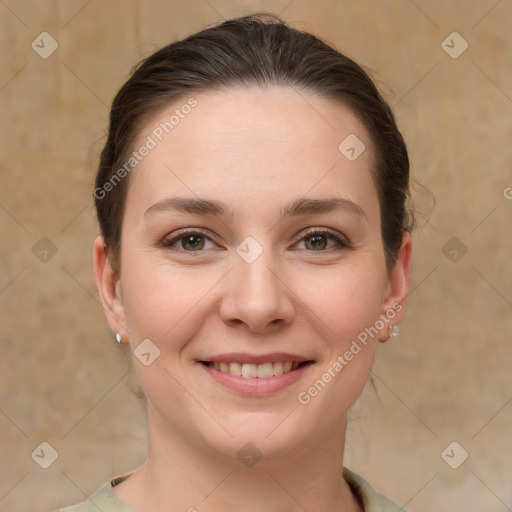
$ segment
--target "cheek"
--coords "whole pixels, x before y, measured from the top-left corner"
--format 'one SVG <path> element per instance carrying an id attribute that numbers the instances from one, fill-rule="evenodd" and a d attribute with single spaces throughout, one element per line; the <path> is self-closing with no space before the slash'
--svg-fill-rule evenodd
<path id="1" fill-rule="evenodd" d="M 347 265 L 337 270 L 332 270 L 325 269 L 325 272 L 305 273 L 297 279 L 297 294 L 314 314 L 318 318 L 322 321 L 330 338 L 342 344 L 356 336 L 367 327 L 374 324 L 380 313 L 383 286 L 384 284 L 380 265 Z"/>
<path id="2" fill-rule="evenodd" d="M 377 333 L 372 328 L 379 318 L 385 274 L 380 264 L 374 264 L 346 266 L 336 272 L 327 272 L 313 276 L 308 274 L 301 277 L 300 297 L 304 298 L 313 317 L 320 320 L 315 324 L 323 326 L 324 357 L 314 377 L 301 388 L 297 397 L 298 403 L 317 418 L 323 418 L 323 423 L 316 427 L 327 436 L 330 428 L 342 420 L 346 412 L 360 395 L 366 383 L 373 364 L 377 342 Z"/>
<path id="3" fill-rule="evenodd" d="M 123 261 L 124 277 L 122 274 L 123 300 L 128 327 L 133 343 L 137 344 L 147 337 L 163 349 L 168 344 L 177 340 L 182 344 L 191 338 L 197 332 L 200 319 L 205 313 L 205 308 L 211 307 L 211 300 L 215 293 L 215 288 L 223 274 L 222 270 L 201 272 L 196 269 L 189 269 L 155 261 L 152 257 L 144 255 L 138 257 L 128 256 Z"/>

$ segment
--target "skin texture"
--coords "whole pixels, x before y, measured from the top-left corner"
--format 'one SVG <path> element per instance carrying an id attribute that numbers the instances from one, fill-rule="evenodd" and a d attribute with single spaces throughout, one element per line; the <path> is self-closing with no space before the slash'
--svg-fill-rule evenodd
<path id="1" fill-rule="evenodd" d="M 382 242 L 378 199 L 371 173 L 373 154 L 366 130 L 347 108 L 312 94 L 282 87 L 240 87 L 194 95 L 198 104 L 138 165 L 131 175 L 123 224 L 120 274 L 113 273 L 100 235 L 94 245 L 94 274 L 109 324 L 133 350 L 147 338 L 159 348 L 160 356 L 148 367 L 134 357 L 134 366 L 148 401 L 149 457 L 133 476 L 115 488 L 114 493 L 137 512 L 168 510 L 242 510 L 293 511 L 362 510 L 341 476 L 347 410 L 359 396 L 368 379 L 378 342 L 389 338 L 388 322 L 306 406 L 298 401 L 298 394 L 308 389 L 346 351 L 361 332 L 397 303 L 402 305 L 391 323 L 396 326 L 403 316 L 409 285 L 411 238 L 406 232 L 395 266 L 387 270 Z M 198 361 L 231 351 L 258 355 L 286 351 L 315 361 L 294 384 L 268 396 L 244 396 L 214 381 Z M 356 204 L 362 212 L 350 207 L 281 218 L 281 208 L 294 200 L 342 198 Z M 233 215 L 183 212 L 153 205 L 172 197 L 219 200 Z M 178 239 L 171 248 L 162 244 L 181 228 L 195 228 L 204 231 L 204 249 L 195 251 Z M 367 149 L 352 163 L 338 149 L 339 143 L 352 133 L 365 143 Z M 235 250 L 250 235 L 264 251 L 249 264 Z M 237 457 L 237 452 L 250 441 L 263 456 L 253 467 L 245 467 Z M 307 228 L 330 228 L 349 241 L 349 247 L 340 246 L 331 237 L 305 238 Z M 141 142 L 187 98 L 164 109 L 141 130 Z"/>

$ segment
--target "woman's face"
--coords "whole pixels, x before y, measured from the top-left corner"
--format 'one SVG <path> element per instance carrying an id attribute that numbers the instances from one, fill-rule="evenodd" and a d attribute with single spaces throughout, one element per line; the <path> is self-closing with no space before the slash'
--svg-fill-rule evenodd
<path id="1" fill-rule="evenodd" d="M 347 410 L 359 395 L 369 376 L 377 342 L 389 338 L 389 325 L 396 325 L 402 316 L 408 285 L 410 239 L 407 234 L 394 269 L 386 269 L 377 193 L 370 171 L 373 157 L 370 140 L 364 127 L 347 109 L 312 94 L 274 86 L 266 89 L 238 87 L 225 91 L 196 94 L 193 108 L 182 108 L 187 99 L 166 108 L 144 128 L 134 149 L 151 146 L 131 174 L 123 223 L 120 276 L 115 277 L 103 255 L 101 239 L 97 239 L 95 261 L 97 279 L 111 326 L 129 339 L 138 376 L 147 396 L 150 430 L 232 457 L 249 441 L 265 456 L 272 457 L 313 447 L 343 427 Z"/>

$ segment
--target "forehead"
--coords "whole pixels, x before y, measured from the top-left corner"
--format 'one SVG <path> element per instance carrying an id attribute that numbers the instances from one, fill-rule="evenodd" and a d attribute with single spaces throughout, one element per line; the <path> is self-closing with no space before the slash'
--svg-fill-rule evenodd
<path id="1" fill-rule="evenodd" d="M 135 149 L 150 141 L 151 148 L 141 160 L 132 174 L 128 198 L 137 196 L 138 201 L 147 202 L 162 194 L 214 196 L 229 199 L 274 200 L 287 195 L 303 196 L 309 192 L 325 196 L 333 193 L 334 187 L 340 195 L 350 195 L 352 200 L 364 203 L 376 195 L 371 174 L 372 158 L 371 142 L 364 126 L 348 108 L 311 93 L 277 86 L 263 88 L 239 86 L 220 90 L 191 94 L 163 108 L 142 127 Z"/>

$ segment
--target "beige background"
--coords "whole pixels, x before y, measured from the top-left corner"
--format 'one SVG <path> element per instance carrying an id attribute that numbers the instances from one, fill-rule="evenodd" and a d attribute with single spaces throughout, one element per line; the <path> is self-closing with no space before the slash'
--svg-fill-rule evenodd
<path id="1" fill-rule="evenodd" d="M 380 348 L 375 369 L 376 393 L 369 387 L 353 411 L 345 464 L 364 475 L 376 488 L 417 512 L 455 510 L 497 512 L 512 511 L 512 306 L 511 235 L 512 188 L 512 4 L 509 0 L 433 1 L 388 0 L 338 1 L 115 0 L 17 1 L 0 1 L 2 61 L 0 70 L 1 148 L 0 226 L 2 237 L 0 256 L 0 343 L 2 364 L 0 394 L 0 510 L 40 512 L 82 500 L 110 477 L 134 468 L 145 458 L 144 405 L 133 393 L 137 386 L 129 370 L 128 358 L 120 352 L 106 326 L 91 275 L 91 242 L 96 229 L 91 204 L 94 169 L 106 125 L 109 104 L 134 63 L 164 44 L 226 18 L 259 10 L 271 10 L 296 26 L 317 33 L 371 69 L 395 109 L 410 149 L 414 178 L 432 192 L 438 202 L 431 216 L 432 201 L 421 186 L 416 189 L 424 217 L 415 235 L 413 289 L 401 336 Z M 43 440 L 51 444 L 60 456 L 47 470 L 39 467 L 30 454 Z M 470 454 L 458 469 L 449 468 L 440 453 L 455 440 Z M 467 50 L 455 60 L 442 49 L 442 41 L 455 30 L 470 44 Z M 45 60 L 30 47 L 43 30 L 49 32 L 60 46 Z M 51 240 L 58 252 L 45 262 L 40 250 L 31 250 L 43 236 Z M 468 251 L 458 262 L 462 250 L 444 246 L 455 235 Z"/>

